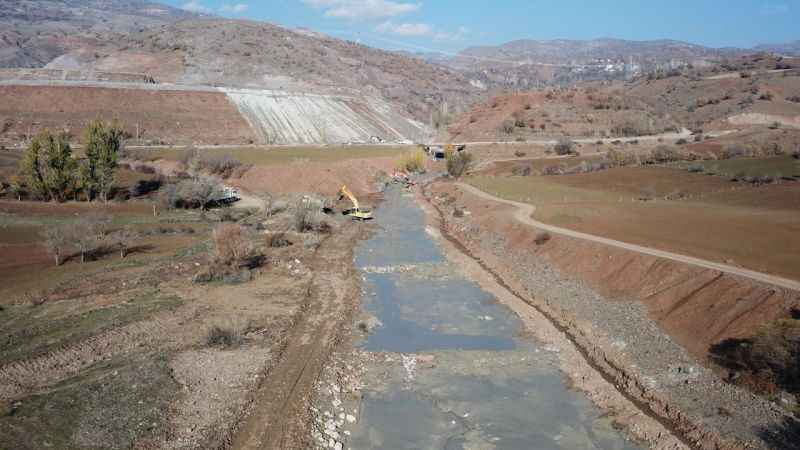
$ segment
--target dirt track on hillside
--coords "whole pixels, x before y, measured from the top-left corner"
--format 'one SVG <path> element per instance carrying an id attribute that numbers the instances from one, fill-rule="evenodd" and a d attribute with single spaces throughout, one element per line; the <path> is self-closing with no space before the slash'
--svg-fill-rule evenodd
<path id="1" fill-rule="evenodd" d="M 515 220 L 542 230 L 571 237 L 629 250 L 639 253 L 658 257 L 734 275 L 739 276 L 791 290 L 800 291 L 800 282 L 788 279 L 728 265 L 656 249 L 623 242 L 579 232 L 564 228 L 546 224 L 531 218 L 537 208 L 533 205 L 499 198 L 464 183 L 458 183 L 459 187 L 473 194 L 485 199 L 515 206 L 517 210 L 514 215 Z"/>

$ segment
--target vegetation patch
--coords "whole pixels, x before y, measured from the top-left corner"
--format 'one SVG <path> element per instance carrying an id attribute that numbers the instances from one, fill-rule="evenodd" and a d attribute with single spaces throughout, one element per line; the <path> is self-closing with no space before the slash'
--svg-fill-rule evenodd
<path id="1" fill-rule="evenodd" d="M 0 450 L 37 450 L 47 448 L 65 449 L 86 448 L 133 448 L 137 442 L 164 434 L 169 403 L 177 394 L 179 386 L 171 376 L 167 354 L 150 354 L 116 359 L 95 364 L 77 376 L 64 380 L 45 392 L 22 399 L 0 412 Z"/>
<path id="2" fill-rule="evenodd" d="M 785 318 L 763 325 L 756 335 L 747 339 L 729 339 L 712 346 L 710 352 L 713 360 L 722 366 L 735 371 L 730 378 L 740 384 L 744 384 L 762 394 L 775 394 L 781 390 L 794 394 L 800 394 L 800 318 L 796 312 L 795 317 Z"/>
<path id="3" fill-rule="evenodd" d="M 77 313 L 64 315 L 62 303 L 67 301 L 37 305 L 8 305 L 0 314 L 0 360 L 4 363 L 40 356 L 69 344 L 78 342 L 105 331 L 145 319 L 162 310 L 174 309 L 182 303 L 180 298 L 173 296 L 163 296 L 156 290 L 143 293 L 127 302 Z"/>

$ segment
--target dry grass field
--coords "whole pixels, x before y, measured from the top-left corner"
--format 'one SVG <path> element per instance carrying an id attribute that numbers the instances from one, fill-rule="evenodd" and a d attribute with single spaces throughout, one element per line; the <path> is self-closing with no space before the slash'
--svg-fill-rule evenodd
<path id="1" fill-rule="evenodd" d="M 237 147 L 211 148 L 198 150 L 205 157 L 213 157 L 230 156 L 246 164 L 261 166 L 268 166 L 309 162 L 332 163 L 348 160 L 356 159 L 382 157 L 396 157 L 408 150 L 409 146 L 343 146 L 321 147 L 285 146 L 277 147 L 260 146 L 256 147 Z M 135 149 L 127 150 L 127 154 L 141 160 L 156 160 L 179 161 L 186 151 L 185 147 L 169 148 Z"/>
<path id="2" fill-rule="evenodd" d="M 791 182 L 757 187 L 730 182 L 723 178 L 691 173 L 682 170 L 654 167 L 623 168 L 585 174 L 543 177 L 504 177 L 476 176 L 468 179 L 469 183 L 485 191 L 504 198 L 531 203 L 537 206 L 535 217 L 544 222 L 622 241 L 672 251 L 706 259 L 731 263 L 751 269 L 800 279 L 800 200 L 800 183 Z M 677 198 L 680 193 L 685 199 L 668 200 L 664 197 Z M 645 202 L 642 197 L 653 197 Z"/>

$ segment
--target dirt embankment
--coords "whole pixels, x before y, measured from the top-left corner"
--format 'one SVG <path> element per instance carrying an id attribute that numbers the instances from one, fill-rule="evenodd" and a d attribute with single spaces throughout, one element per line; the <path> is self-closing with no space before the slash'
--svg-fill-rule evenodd
<path id="1" fill-rule="evenodd" d="M 233 181 L 235 185 L 251 192 L 269 192 L 273 194 L 286 194 L 291 193 L 314 192 L 326 195 L 334 195 L 344 184 L 357 195 L 364 195 L 375 191 L 375 185 L 372 180 L 380 171 L 389 172 L 395 167 L 396 158 L 388 157 L 349 160 L 331 163 L 315 162 L 299 159 L 295 162 L 288 165 L 272 166 L 256 166 L 247 171 L 241 179 Z"/>
<path id="2" fill-rule="evenodd" d="M 785 439 L 790 418 L 780 408 L 741 389 L 723 382 L 718 374 L 704 365 L 709 346 L 724 339 L 751 334 L 761 324 L 787 314 L 793 305 L 800 303 L 797 293 L 784 291 L 744 280 L 651 257 L 559 236 L 537 246 L 535 229 L 516 223 L 513 219 L 513 208 L 477 198 L 460 191 L 452 184 L 440 183 L 431 186 L 432 202 L 443 212 L 443 229 L 528 302 L 557 322 L 596 365 L 614 379 L 619 388 L 640 401 L 654 414 L 674 424 L 678 433 L 698 448 L 791 448 L 792 442 Z M 453 216 L 455 206 L 467 213 L 461 219 Z"/>
<path id="3" fill-rule="evenodd" d="M 76 134 L 90 121 L 100 117 L 107 119 L 117 118 L 123 123 L 131 136 L 145 142 L 177 144 L 238 144 L 255 141 L 257 137 L 237 109 L 222 92 L 178 91 L 84 87 L 32 86 L 0 86 L 0 139 L 14 141 L 46 128 L 57 130 L 67 129 Z"/>

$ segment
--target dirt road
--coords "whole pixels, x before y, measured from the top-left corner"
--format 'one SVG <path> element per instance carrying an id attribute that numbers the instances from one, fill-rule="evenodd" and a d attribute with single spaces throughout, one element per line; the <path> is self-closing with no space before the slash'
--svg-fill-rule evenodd
<path id="1" fill-rule="evenodd" d="M 743 277 L 792 290 L 800 291 L 800 282 L 733 266 L 688 256 L 619 241 L 542 223 L 532 218 L 536 208 L 534 205 L 499 198 L 464 183 L 457 183 L 459 188 L 485 199 L 507 204 L 517 207 L 514 218 L 521 223 L 528 225 L 553 233 L 616 247 L 640 253 L 667 259 Z"/>
<path id="2" fill-rule="evenodd" d="M 341 264 L 352 259 L 354 245 L 362 231 L 360 226 L 348 226 L 341 230 L 342 236 L 326 239 L 316 253 L 313 270 L 315 275 L 308 289 L 308 294 L 301 308 L 303 312 L 287 338 L 277 363 L 270 371 L 256 394 L 251 408 L 235 434 L 230 448 L 243 450 L 250 449 L 307 448 L 308 430 L 308 406 L 313 387 L 338 338 L 339 332 L 350 316 L 358 301 L 358 288 L 356 272 L 352 264 Z"/>

